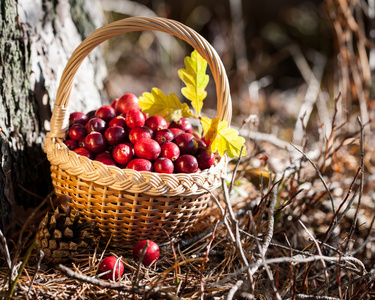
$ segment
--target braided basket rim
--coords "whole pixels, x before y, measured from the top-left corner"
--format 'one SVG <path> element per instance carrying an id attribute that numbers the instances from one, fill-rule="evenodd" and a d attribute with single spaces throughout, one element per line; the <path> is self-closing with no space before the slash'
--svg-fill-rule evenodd
<path id="1" fill-rule="evenodd" d="M 225 120 L 230 125 L 232 108 L 227 75 L 222 62 L 215 49 L 200 35 L 192 29 L 181 23 L 173 20 L 157 17 L 130 17 L 109 24 L 96 30 L 78 46 L 71 56 L 62 74 L 51 119 L 51 130 L 47 133 L 44 148 L 51 165 L 56 165 L 71 175 L 76 176 L 102 186 L 106 186 L 115 190 L 125 190 L 130 193 L 141 193 L 152 196 L 158 196 L 162 195 L 169 196 L 188 196 L 199 195 L 215 189 L 221 185 L 221 179 L 225 174 L 227 162 L 227 156 L 225 155 L 217 160 L 215 165 L 198 173 L 185 174 L 181 173 L 173 174 L 166 174 L 150 172 L 141 172 L 130 169 L 122 169 L 116 166 L 108 166 L 102 163 L 77 154 L 67 148 L 63 141 L 68 128 L 68 105 L 75 75 L 83 61 L 95 47 L 111 37 L 124 33 L 135 31 L 153 30 L 167 33 L 177 37 L 189 43 L 207 62 L 210 68 L 216 85 L 217 103 L 217 117 L 221 120 Z"/>

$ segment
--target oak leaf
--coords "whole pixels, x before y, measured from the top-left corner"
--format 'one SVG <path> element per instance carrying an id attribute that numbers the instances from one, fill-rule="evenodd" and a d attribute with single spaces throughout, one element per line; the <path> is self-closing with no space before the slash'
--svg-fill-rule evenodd
<path id="1" fill-rule="evenodd" d="M 207 66 L 207 62 L 195 49 L 191 54 L 191 56 L 186 57 L 184 61 L 186 69 L 181 69 L 177 72 L 179 76 L 186 86 L 181 89 L 182 94 L 190 101 L 193 108 L 194 108 L 198 115 L 200 115 L 203 105 L 203 101 L 206 97 L 207 93 L 205 89 L 209 81 L 209 77 L 206 73 Z"/>
<path id="2" fill-rule="evenodd" d="M 172 120 L 176 121 L 182 118 L 187 118 L 193 116 L 191 111 L 186 103 L 181 103 L 178 97 L 174 93 L 170 93 L 167 97 L 161 90 L 157 88 L 153 88 L 151 93 L 147 92 L 143 93 L 141 97 L 139 97 L 139 103 L 140 107 L 144 113 L 149 113 L 150 116 L 157 115 L 161 116 L 168 122 Z"/>
<path id="3" fill-rule="evenodd" d="M 222 156 L 226 153 L 231 158 L 237 157 L 241 154 L 241 150 L 243 147 L 242 155 L 246 155 L 245 139 L 239 135 L 238 131 L 232 128 L 228 128 L 227 121 L 221 121 L 217 118 L 213 119 L 206 117 L 202 117 L 201 120 L 202 127 L 204 134 L 204 138 L 210 145 L 211 150 L 214 152 L 218 151 L 219 155 Z"/>

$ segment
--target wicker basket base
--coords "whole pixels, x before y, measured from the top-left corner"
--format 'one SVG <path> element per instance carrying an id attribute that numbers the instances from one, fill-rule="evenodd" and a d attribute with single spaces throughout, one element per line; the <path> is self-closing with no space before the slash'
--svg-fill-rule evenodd
<path id="1" fill-rule="evenodd" d="M 89 181 L 85 181 L 74 175 L 70 175 L 60 168 L 56 166 L 51 166 L 51 175 L 56 194 L 65 195 L 71 197 L 71 206 L 81 214 L 88 222 L 94 222 L 105 243 L 111 237 L 111 244 L 124 247 L 132 247 L 139 241 L 146 239 L 150 239 L 160 243 L 168 240 L 167 231 L 171 238 L 176 238 L 185 232 L 192 226 L 202 213 L 207 206 L 210 199 L 210 193 L 206 193 L 198 196 L 172 196 L 168 197 L 164 196 L 152 196 L 141 194 L 132 194 L 100 186 Z"/>

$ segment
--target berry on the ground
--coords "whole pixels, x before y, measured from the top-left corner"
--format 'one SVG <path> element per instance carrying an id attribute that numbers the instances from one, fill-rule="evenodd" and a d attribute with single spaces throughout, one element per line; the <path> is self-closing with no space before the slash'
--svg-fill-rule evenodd
<path id="1" fill-rule="evenodd" d="M 111 256 L 102 260 L 99 266 L 98 270 L 98 274 L 100 278 L 110 280 L 116 280 L 122 276 L 124 272 L 124 265 L 121 260 L 113 256 Z"/>
<path id="2" fill-rule="evenodd" d="M 147 242 L 148 243 L 148 247 L 147 248 L 142 262 L 145 266 L 149 266 L 153 263 L 154 263 L 159 259 L 160 253 L 159 246 L 154 242 L 150 240 L 144 240 L 137 243 L 133 250 L 133 257 L 136 262 L 139 262 L 140 259 L 143 251 L 146 246 Z"/>

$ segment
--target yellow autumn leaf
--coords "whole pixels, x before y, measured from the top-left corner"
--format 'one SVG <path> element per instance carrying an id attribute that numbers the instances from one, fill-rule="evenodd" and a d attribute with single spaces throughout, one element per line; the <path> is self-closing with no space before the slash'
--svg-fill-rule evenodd
<path id="1" fill-rule="evenodd" d="M 200 114 L 203 106 L 203 101 L 206 97 L 207 93 L 205 89 L 209 81 L 209 77 L 206 73 L 207 65 L 207 61 L 194 49 L 190 57 L 186 57 L 184 61 L 186 69 L 181 69 L 177 72 L 179 76 L 186 86 L 181 89 L 182 94 L 190 101 L 193 108 L 194 108 L 198 115 Z"/>
<path id="2" fill-rule="evenodd" d="M 186 103 L 181 103 L 178 97 L 174 93 L 170 93 L 167 97 L 161 90 L 157 88 L 153 88 L 151 93 L 147 92 L 143 93 L 141 97 L 139 97 L 139 103 L 140 107 L 144 113 L 149 113 L 149 116 L 158 115 L 166 119 L 167 122 L 173 120 L 177 121 L 181 118 L 186 118 L 194 115 L 193 114 Z"/>
<path id="3" fill-rule="evenodd" d="M 202 127 L 204 134 L 204 139 L 210 143 L 211 150 L 215 152 L 218 151 L 219 155 L 223 156 L 226 152 L 230 158 L 239 157 L 242 147 L 244 147 L 242 155 L 246 155 L 245 140 L 244 138 L 238 135 L 238 131 L 232 128 L 228 128 L 227 121 L 221 121 L 217 118 L 213 119 L 206 117 L 202 117 L 201 120 Z"/>

